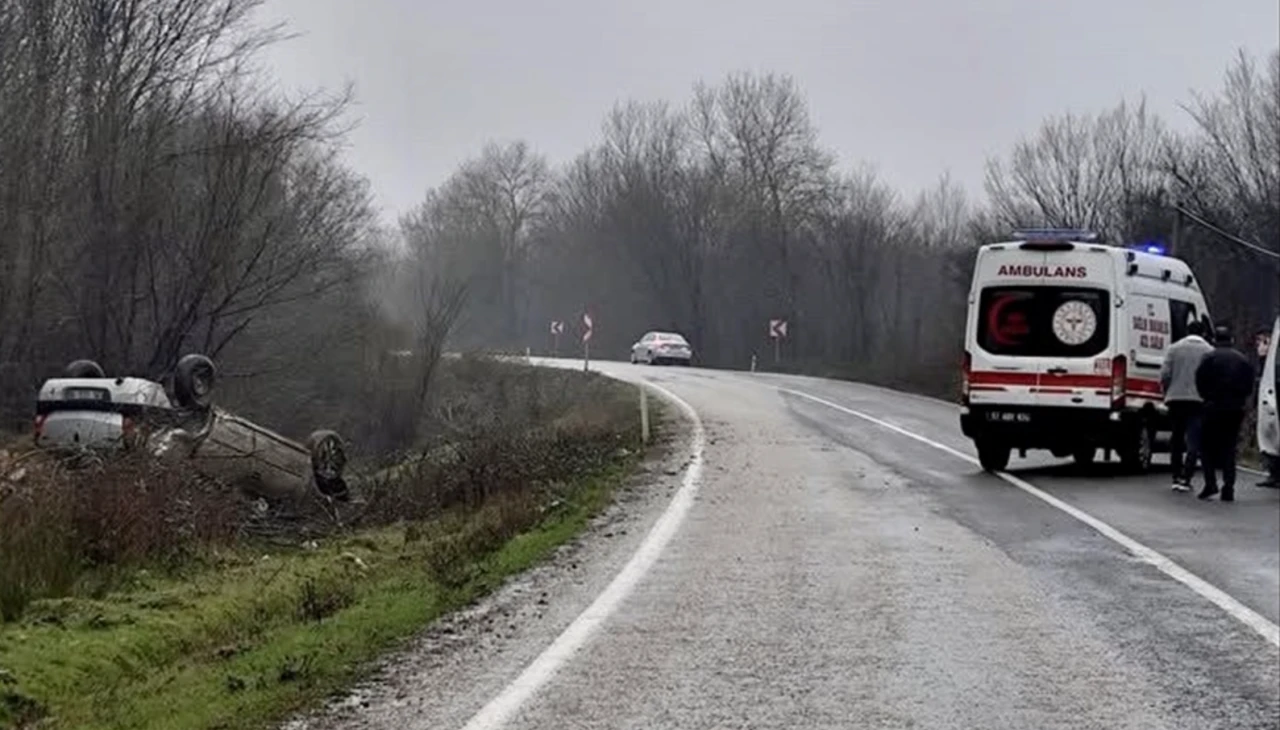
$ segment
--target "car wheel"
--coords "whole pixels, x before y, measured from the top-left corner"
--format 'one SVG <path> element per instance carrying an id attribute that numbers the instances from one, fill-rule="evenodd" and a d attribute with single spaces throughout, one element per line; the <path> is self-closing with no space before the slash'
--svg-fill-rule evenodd
<path id="1" fill-rule="evenodd" d="M 981 467 L 986 471 L 991 472 L 1003 471 L 1007 468 L 1011 454 L 1011 446 L 997 442 L 985 440 L 976 444 Z"/>
<path id="2" fill-rule="evenodd" d="M 180 407 L 191 409 L 207 409 L 211 404 L 211 395 L 216 379 L 216 369 L 212 360 L 205 356 L 197 354 L 189 354 L 180 359 L 176 367 L 174 379 L 174 393 Z"/>
<path id="3" fill-rule="evenodd" d="M 347 497 L 347 486 L 343 478 L 343 474 L 347 460 L 344 443 L 336 432 L 329 430 L 317 430 L 310 435 L 307 444 L 316 485 L 322 494 L 342 500 Z"/>
<path id="4" fill-rule="evenodd" d="M 101 366 L 95 361 L 86 359 L 80 359 L 72 362 L 67 365 L 64 371 L 65 376 L 69 378 L 105 378 L 105 372 Z"/>

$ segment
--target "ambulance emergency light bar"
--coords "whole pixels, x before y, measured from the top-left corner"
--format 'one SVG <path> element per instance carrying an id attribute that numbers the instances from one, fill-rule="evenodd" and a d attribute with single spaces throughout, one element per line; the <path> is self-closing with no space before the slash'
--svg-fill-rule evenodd
<path id="1" fill-rule="evenodd" d="M 1155 255 L 1163 256 L 1167 255 L 1167 248 L 1158 242 L 1152 241 L 1139 243 L 1128 245 L 1129 249 L 1143 252 Z"/>
<path id="2" fill-rule="evenodd" d="M 1101 237 L 1095 232 L 1082 229 L 1052 228 L 1027 228 L 1013 231 L 1012 235 L 1013 239 L 1030 243 L 1068 243 L 1072 242 L 1087 243 L 1097 243 Z"/>

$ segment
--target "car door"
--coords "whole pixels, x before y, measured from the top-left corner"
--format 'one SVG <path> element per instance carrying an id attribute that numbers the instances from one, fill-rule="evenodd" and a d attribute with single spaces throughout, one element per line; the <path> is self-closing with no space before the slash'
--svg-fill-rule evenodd
<path id="1" fill-rule="evenodd" d="M 1259 450 L 1270 455 L 1274 458 L 1280 458 L 1280 384 L 1280 370 L 1277 365 L 1278 355 L 1277 351 L 1280 344 L 1280 316 L 1274 322 L 1270 340 L 1263 364 L 1259 387 L 1257 422 L 1257 437 Z"/>
<path id="2" fill-rule="evenodd" d="M 1187 302 L 1171 299 L 1158 294 L 1133 292 L 1127 299 L 1126 322 L 1122 324 L 1128 327 L 1127 351 L 1119 353 L 1129 357 L 1125 386 L 1126 397 L 1131 408 L 1162 403 L 1163 397 L 1160 374 L 1168 348 L 1180 335 L 1185 336 L 1187 317 L 1195 316 L 1195 306 Z"/>
<path id="3" fill-rule="evenodd" d="M 656 333 L 650 332 L 644 335 L 633 347 L 633 351 L 634 359 L 638 362 L 643 360 L 647 362 L 651 354 L 650 349 Z"/>

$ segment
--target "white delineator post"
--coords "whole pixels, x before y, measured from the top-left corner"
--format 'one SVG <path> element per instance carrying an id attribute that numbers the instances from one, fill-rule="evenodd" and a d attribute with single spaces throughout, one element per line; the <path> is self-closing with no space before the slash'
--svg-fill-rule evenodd
<path id="1" fill-rule="evenodd" d="M 639 387 L 640 393 L 640 406 L 641 430 L 642 444 L 648 444 L 650 437 L 650 425 L 647 392 L 647 388 L 643 385 Z"/>

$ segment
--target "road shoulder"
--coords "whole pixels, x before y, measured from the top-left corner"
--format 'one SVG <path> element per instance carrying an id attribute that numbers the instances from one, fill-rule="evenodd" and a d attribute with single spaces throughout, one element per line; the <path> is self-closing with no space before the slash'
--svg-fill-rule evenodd
<path id="1" fill-rule="evenodd" d="M 394 729 L 460 726 L 522 671 L 605 587 L 633 553 L 679 489 L 681 473 L 689 458 L 690 424 L 672 412 L 640 467 L 615 491 L 613 502 L 592 520 L 583 534 L 558 548 L 547 561 L 516 576 L 475 604 L 442 618 L 400 650 L 379 660 L 365 681 L 315 711 L 287 721 L 282 730 Z"/>

